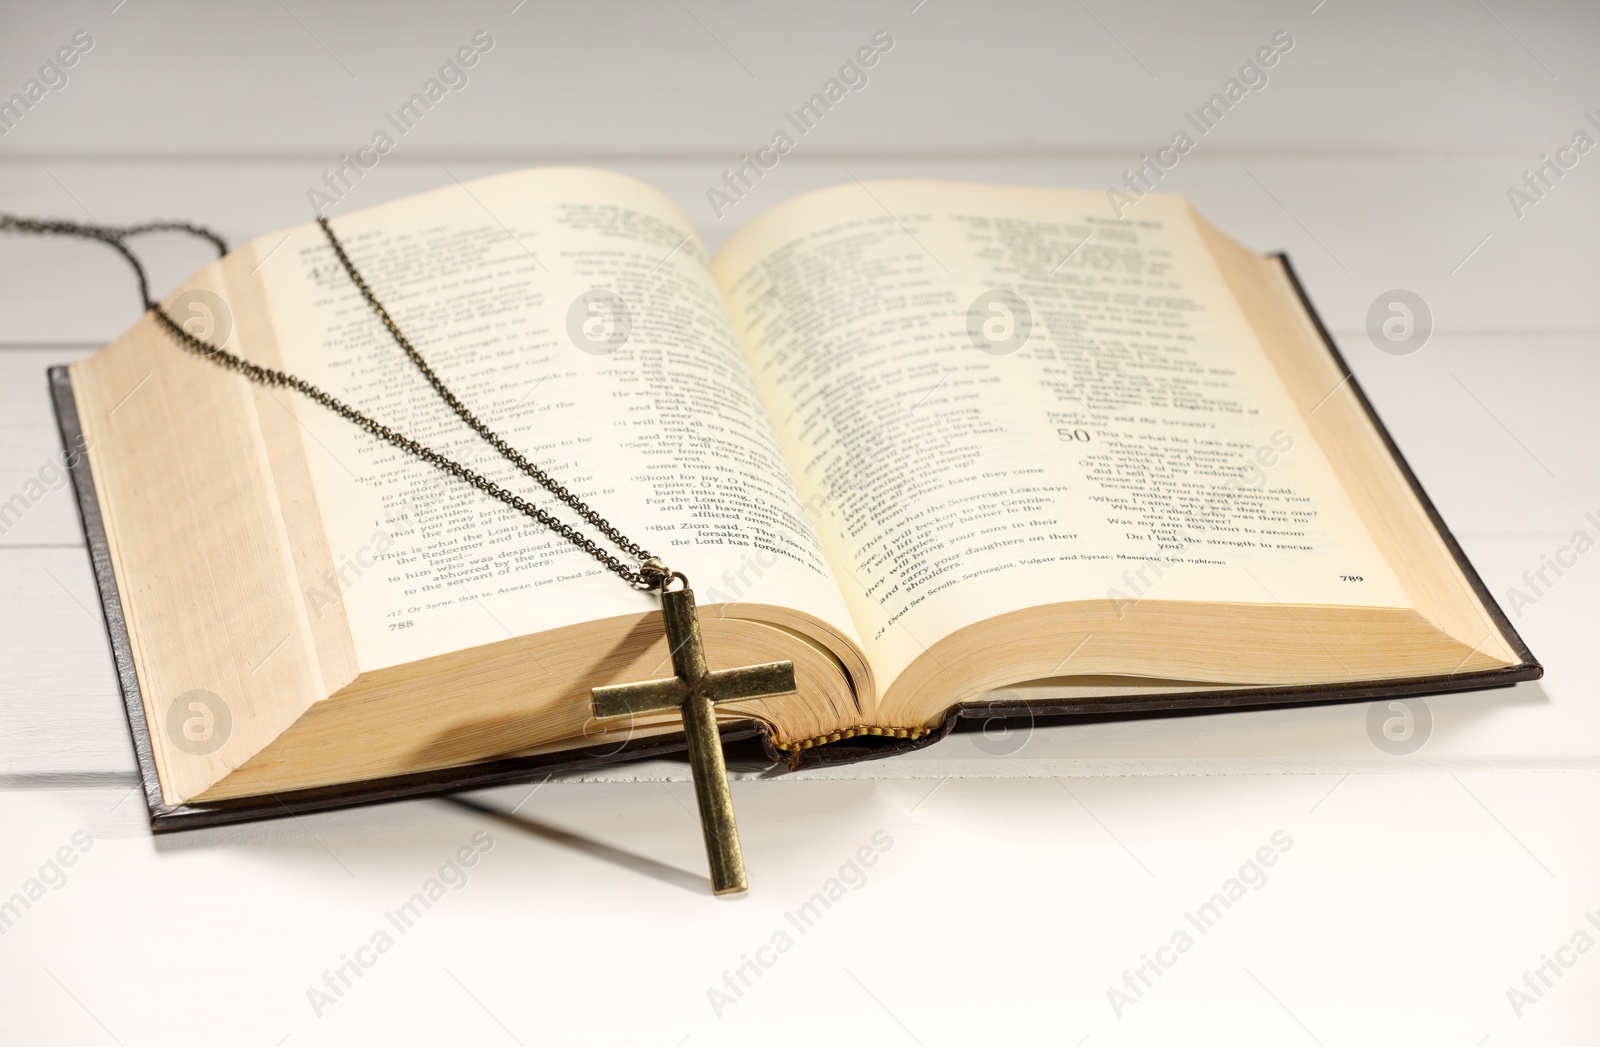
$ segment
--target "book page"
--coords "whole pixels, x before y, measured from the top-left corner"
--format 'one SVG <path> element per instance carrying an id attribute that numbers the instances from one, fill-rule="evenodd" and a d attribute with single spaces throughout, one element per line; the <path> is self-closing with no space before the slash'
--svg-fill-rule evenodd
<path id="1" fill-rule="evenodd" d="M 1407 596 L 1365 529 L 1224 283 L 1181 197 L 1152 195 L 1126 218 L 1114 217 L 1103 193 L 875 181 L 813 193 L 762 216 L 728 242 L 713 267 L 879 679 L 886 684 L 928 646 L 964 626 L 1028 606 L 1074 600 L 1108 600 L 1120 608 L 1150 600 L 1407 607 Z"/>
<path id="2" fill-rule="evenodd" d="M 622 532 L 691 578 L 700 604 L 771 604 L 810 614 L 854 637 L 848 610 L 808 517 L 689 220 L 663 195 L 631 179 L 601 171 L 552 168 L 479 180 L 331 220 L 348 253 L 404 333 L 468 409 Z M 361 668 L 370 670 L 585 621 L 653 610 L 658 603 L 540 524 L 287 389 L 271 395 L 303 425 L 310 469 L 336 572 L 305 582 L 308 614 L 343 601 Z M 509 464 L 451 412 L 399 349 L 347 276 L 317 226 L 308 225 L 255 243 L 283 366 L 338 398 L 544 508 L 620 556 L 591 526 Z"/>

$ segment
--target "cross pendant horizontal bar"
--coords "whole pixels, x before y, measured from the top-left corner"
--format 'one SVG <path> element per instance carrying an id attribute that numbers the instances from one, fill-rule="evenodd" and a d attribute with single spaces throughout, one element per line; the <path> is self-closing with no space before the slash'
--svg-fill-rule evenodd
<path id="1" fill-rule="evenodd" d="M 708 672 L 699 682 L 699 692 L 712 703 L 769 697 L 795 692 L 796 686 L 792 661 L 782 661 Z M 595 688 L 593 692 L 594 716 L 604 718 L 680 709 L 690 695 L 691 685 L 675 676 L 657 680 Z"/>

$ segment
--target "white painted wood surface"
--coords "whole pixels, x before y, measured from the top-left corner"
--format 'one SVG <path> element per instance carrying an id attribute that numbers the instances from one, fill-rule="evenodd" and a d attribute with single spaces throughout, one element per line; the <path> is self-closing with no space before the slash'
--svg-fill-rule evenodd
<path id="1" fill-rule="evenodd" d="M 1600 1032 L 1600 952 L 1561 952 L 1600 907 L 1600 721 L 1595 654 L 1600 557 L 1585 555 L 1515 620 L 1549 674 L 1536 686 L 1430 699 L 1427 741 L 1407 756 L 1379 748 L 1364 705 L 1047 727 L 1003 738 L 968 732 L 913 757 L 775 780 L 747 767 L 735 789 L 756 890 L 741 900 L 708 899 L 682 764 L 663 760 L 564 782 L 153 839 L 132 796 L 133 764 L 71 493 L 50 488 L 58 445 L 42 372 L 115 336 L 136 314 L 129 275 L 95 247 L 0 238 L 0 501 L 41 480 L 47 492 L 0 536 L 0 906 L 82 829 L 90 847 L 0 938 L 0 1040 L 21 1043 L 603 1043 L 894 1042 L 1592 1044 Z M 795 194 L 855 175 L 1105 187 L 1154 149 L 1280 28 L 1296 46 L 1161 183 L 1257 250 L 1287 250 L 1373 401 L 1489 585 L 1502 598 L 1600 511 L 1594 402 L 1600 389 L 1600 152 L 1587 154 L 1518 218 L 1505 192 L 1600 114 L 1599 10 L 1565 3 L 1206 5 L 802 5 L 481 5 L 410 9 L 265 3 L 235 9 L 128 1 L 8 12 L 0 39 L 0 100 L 82 29 L 95 45 L 0 141 L 0 209 L 118 222 L 173 215 L 213 223 L 236 242 L 305 220 L 307 191 L 480 28 L 496 42 L 469 75 L 331 213 L 502 169 L 548 162 L 610 166 L 653 182 L 678 200 L 713 250 L 739 223 Z M 704 193 L 880 28 L 897 40 L 869 77 L 721 220 Z M 479 830 L 495 847 L 335 1004 L 315 1010 L 308 993 Z M 1392 287 L 1417 291 L 1431 307 L 1436 334 L 1410 357 L 1380 353 L 1365 332 L 1368 305 Z M 1184 919 L 1281 828 L 1294 844 L 1204 935 Z M 786 919 L 881 830 L 893 846 L 804 934 Z M 1185 927 L 1197 943 L 1119 1017 L 1106 992 Z M 707 994 L 782 929 L 796 944 L 720 1011 Z M 192 244 L 151 239 L 157 285 L 168 288 L 205 258 Z M 1519 1014 L 1506 994 L 1549 957 L 1575 961 Z"/>

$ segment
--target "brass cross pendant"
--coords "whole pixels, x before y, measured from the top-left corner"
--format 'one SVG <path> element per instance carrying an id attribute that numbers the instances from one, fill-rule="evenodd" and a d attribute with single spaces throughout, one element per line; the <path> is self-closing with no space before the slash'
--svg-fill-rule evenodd
<path id="1" fill-rule="evenodd" d="M 717 895 L 747 890 L 747 881 L 713 705 L 720 702 L 777 696 L 797 691 L 792 660 L 714 671 L 707 671 L 693 592 L 685 585 L 683 589 L 662 592 L 662 610 L 675 676 L 665 679 L 593 688 L 593 708 L 596 719 L 681 709 L 690 763 L 704 834 L 714 891 Z"/>

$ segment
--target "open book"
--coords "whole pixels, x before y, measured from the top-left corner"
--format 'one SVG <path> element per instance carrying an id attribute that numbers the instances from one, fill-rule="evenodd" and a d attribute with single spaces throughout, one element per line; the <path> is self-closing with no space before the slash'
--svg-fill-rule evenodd
<path id="1" fill-rule="evenodd" d="M 490 177 L 337 218 L 333 224 L 368 281 L 433 367 L 480 418 L 694 585 L 711 669 L 792 658 L 798 694 L 718 708 L 726 724 L 756 727 L 775 759 L 873 756 L 936 738 L 962 708 L 1044 710 L 1236 705 L 1456 689 L 1534 678 L 1540 671 L 1437 518 L 1314 318 L 1282 259 L 1258 257 L 1213 229 L 1178 196 L 1148 196 L 1131 218 L 1113 218 L 1102 193 L 900 181 L 848 185 L 803 196 L 756 218 L 708 259 L 687 217 L 660 191 L 612 172 L 549 168 Z M 673 747 L 682 737 L 676 714 L 596 722 L 590 689 L 671 674 L 657 603 L 518 513 L 370 436 L 292 391 L 263 389 L 179 349 L 149 317 L 56 382 L 65 435 L 82 452 L 77 483 L 155 816 L 191 823 L 472 784 Z M 201 271 L 168 301 L 175 315 L 249 360 L 287 370 L 558 513 L 567 513 L 457 421 L 405 360 L 310 225 L 262 237 Z"/>

